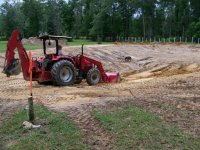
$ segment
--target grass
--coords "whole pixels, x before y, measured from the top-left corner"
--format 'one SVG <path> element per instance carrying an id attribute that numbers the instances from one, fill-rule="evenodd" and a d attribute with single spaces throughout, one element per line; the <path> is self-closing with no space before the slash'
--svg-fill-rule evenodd
<path id="1" fill-rule="evenodd" d="M 42 45 L 28 44 L 24 44 L 24 48 L 28 50 L 42 49 Z"/>
<path id="2" fill-rule="evenodd" d="M 43 122 L 44 125 L 39 129 L 28 130 L 21 127 L 22 123 L 27 119 L 26 111 L 22 110 L 15 114 L 12 119 L 4 124 L 0 129 L 0 149 L 9 150 L 45 150 L 54 149 L 58 150 L 71 149 L 81 150 L 88 149 L 88 147 L 82 141 L 79 129 L 76 128 L 74 124 L 68 117 L 65 113 L 52 113 L 48 111 L 45 107 L 41 106 L 36 106 L 35 109 L 36 114 L 38 122 Z"/>
<path id="3" fill-rule="evenodd" d="M 0 41 L 0 52 L 4 52 L 6 49 L 7 41 Z"/>
<path id="4" fill-rule="evenodd" d="M 151 113 L 145 111 L 141 109 L 134 107 L 127 107 L 129 108 L 124 108 L 118 111 L 112 112 L 93 112 L 93 114 L 105 127 L 112 134 L 116 137 L 115 149 L 123 150 L 128 149 L 126 150 L 133 149 L 149 149 L 153 150 L 168 149 L 186 149 L 190 150 L 191 149 L 196 150 L 200 149 L 200 137 L 193 137 L 190 135 L 183 133 L 182 129 L 178 128 L 179 127 L 172 126 L 160 120 L 160 118 Z"/>
<path id="5" fill-rule="evenodd" d="M 67 45 L 72 46 L 79 46 L 83 44 L 86 45 L 95 45 L 98 43 L 96 41 L 86 40 L 79 39 L 75 39 L 71 42 L 67 42 L 66 41 Z M 102 44 L 111 44 L 111 42 L 102 42 Z"/>
<path id="6" fill-rule="evenodd" d="M 29 44 L 24 44 L 24 48 L 28 50 L 42 49 L 41 48 L 43 47 L 41 45 Z M 3 52 L 5 52 L 7 44 L 7 41 L 0 41 L 0 53 Z"/>

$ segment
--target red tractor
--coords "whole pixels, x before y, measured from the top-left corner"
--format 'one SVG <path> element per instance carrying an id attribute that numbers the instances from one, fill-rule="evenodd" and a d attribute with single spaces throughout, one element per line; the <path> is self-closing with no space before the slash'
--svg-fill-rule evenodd
<path id="1" fill-rule="evenodd" d="M 89 85 L 95 85 L 101 82 L 107 83 L 110 82 L 117 82 L 119 78 L 119 73 L 105 73 L 101 63 L 100 62 L 85 56 L 84 57 L 83 50 L 83 45 L 82 48 L 82 53 L 76 56 L 69 56 L 61 55 L 63 56 L 58 55 L 59 46 L 58 44 L 58 40 L 64 38 L 68 38 L 64 36 L 58 36 L 44 35 L 39 37 L 43 42 L 44 57 L 32 58 L 32 77 L 33 81 L 38 81 L 39 83 L 48 82 L 52 82 L 56 85 L 60 86 L 64 86 L 76 84 L 81 83 L 82 80 L 85 79 Z M 8 42 L 5 57 L 5 63 L 3 72 L 8 76 L 15 75 L 19 74 L 21 69 L 22 69 L 24 79 L 29 81 L 29 67 L 30 61 L 26 51 L 22 44 L 19 32 L 15 30 L 12 34 Z M 55 40 L 56 46 L 56 52 L 52 54 L 47 54 L 46 42 L 50 40 Z M 19 59 L 15 59 L 15 49 L 17 49 L 19 54 Z M 19 65 L 21 61 L 21 66 Z"/>

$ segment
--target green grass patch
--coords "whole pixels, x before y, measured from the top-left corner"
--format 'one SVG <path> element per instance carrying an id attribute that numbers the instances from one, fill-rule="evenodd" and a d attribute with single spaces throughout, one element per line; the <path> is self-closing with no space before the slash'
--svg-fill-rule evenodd
<path id="1" fill-rule="evenodd" d="M 94 45 L 99 44 L 95 41 L 87 40 L 77 39 L 72 40 L 74 41 L 66 42 L 67 45 L 72 46 L 79 46 L 83 44 L 86 45 Z M 111 44 L 111 42 L 102 42 L 102 44 Z"/>
<path id="2" fill-rule="evenodd" d="M 58 150 L 71 149 L 81 150 L 88 149 L 87 145 L 84 144 L 79 130 L 74 124 L 68 117 L 65 113 L 53 113 L 48 111 L 45 107 L 41 106 L 35 106 L 35 110 L 37 118 L 36 120 L 39 122 L 43 122 L 42 128 L 29 130 L 23 128 L 22 125 L 23 121 L 27 120 L 27 116 L 26 111 L 22 110 L 15 114 L 11 120 L 7 122 L 2 126 L 0 128 L 0 149 L 11 150 L 45 150 L 54 149 Z"/>
<path id="3" fill-rule="evenodd" d="M 0 41 L 0 52 L 5 52 L 7 43 L 7 41 Z"/>
<path id="4" fill-rule="evenodd" d="M 42 49 L 41 48 L 43 47 L 41 45 L 29 44 L 24 44 L 24 48 L 28 50 Z M 7 44 L 7 41 L 0 41 L 0 53 L 3 52 L 5 52 Z"/>
<path id="5" fill-rule="evenodd" d="M 24 44 L 24 48 L 28 50 L 31 50 L 42 49 L 42 46 L 41 45 L 29 44 Z"/>
<path id="6" fill-rule="evenodd" d="M 151 113 L 145 111 L 141 109 L 134 107 L 127 107 L 129 108 L 124 108 L 114 112 L 93 112 L 94 117 L 104 124 L 105 128 L 114 135 L 116 139 L 116 144 L 115 142 L 116 149 L 122 150 L 129 149 L 149 149 L 153 150 L 164 149 L 196 149 L 194 150 L 200 149 L 200 137 L 195 138 L 190 135 L 183 133 L 182 129 L 170 125 L 160 120 L 160 118 Z"/>

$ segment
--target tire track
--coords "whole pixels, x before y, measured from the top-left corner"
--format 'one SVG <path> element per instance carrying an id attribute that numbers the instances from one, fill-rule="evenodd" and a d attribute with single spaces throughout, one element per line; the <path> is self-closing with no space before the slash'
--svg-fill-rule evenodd
<path id="1" fill-rule="evenodd" d="M 68 114 L 73 120 L 77 126 L 78 127 L 80 128 L 86 143 L 89 145 L 92 150 L 110 150 L 114 149 L 113 145 L 114 143 L 114 139 L 112 135 L 106 131 L 105 130 L 103 126 L 91 115 L 91 111 L 93 111 L 95 107 L 96 106 L 92 104 L 90 105 L 83 105 L 80 107 L 75 107 L 77 106 L 65 108 L 67 109 L 63 110 L 66 111 Z"/>
<path id="2" fill-rule="evenodd" d="M 15 112 L 19 111 L 22 107 L 23 105 L 24 107 L 25 103 L 23 100 L 18 101 L 14 101 L 10 99 L 8 99 L 4 100 L 0 98 L 1 103 L 0 104 L 0 125 L 5 122 L 5 121 L 10 119 L 10 118 Z"/>

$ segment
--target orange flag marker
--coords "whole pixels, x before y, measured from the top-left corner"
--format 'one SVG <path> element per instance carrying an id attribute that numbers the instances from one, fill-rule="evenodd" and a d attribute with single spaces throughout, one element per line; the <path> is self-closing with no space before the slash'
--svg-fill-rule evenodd
<path id="1" fill-rule="evenodd" d="M 33 53 L 29 52 L 29 67 L 30 81 L 30 91 L 32 97 L 32 54 Z"/>

